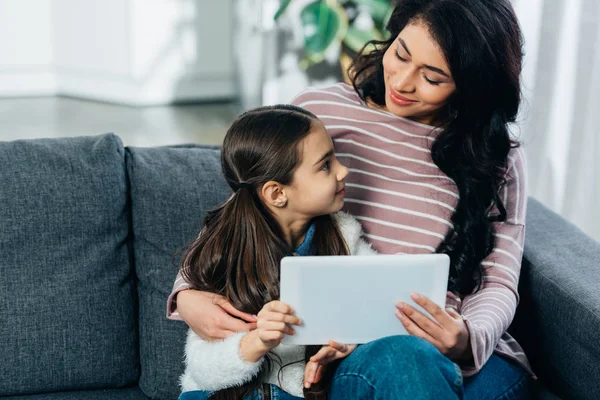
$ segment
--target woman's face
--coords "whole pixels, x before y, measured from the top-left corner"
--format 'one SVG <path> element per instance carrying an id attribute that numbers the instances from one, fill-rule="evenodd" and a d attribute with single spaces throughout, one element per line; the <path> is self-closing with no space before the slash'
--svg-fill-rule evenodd
<path id="1" fill-rule="evenodd" d="M 398 116 L 408 118 L 426 124 L 431 125 L 436 119 L 440 110 L 446 105 L 449 98 L 456 89 L 455 84 L 444 56 L 436 41 L 432 38 L 426 26 L 420 22 L 414 22 L 406 25 L 384 55 L 383 62 L 386 94 L 385 95 L 385 103 L 388 111 Z"/>

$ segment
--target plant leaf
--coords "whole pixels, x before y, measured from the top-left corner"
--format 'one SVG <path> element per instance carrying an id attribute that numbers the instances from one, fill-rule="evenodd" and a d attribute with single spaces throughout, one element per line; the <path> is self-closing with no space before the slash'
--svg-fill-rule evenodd
<path id="1" fill-rule="evenodd" d="M 341 41 L 346 34 L 347 28 L 347 20 L 344 11 L 341 7 L 331 7 L 324 1 L 316 1 L 309 4 L 301 11 L 300 16 L 301 21 L 304 31 L 304 38 L 305 44 L 304 49 L 308 58 L 316 61 L 322 59 L 324 51 L 335 41 Z"/>
<path id="2" fill-rule="evenodd" d="M 344 39 L 344 44 L 355 53 L 358 53 L 369 41 L 374 40 L 382 40 L 382 35 L 378 30 L 374 29 L 370 31 L 366 31 L 360 30 L 352 26 L 350 26 L 346 35 Z"/>
<path id="3" fill-rule="evenodd" d="M 274 17 L 274 20 L 277 21 L 286 10 L 292 0 L 281 0 L 281 4 Z"/>

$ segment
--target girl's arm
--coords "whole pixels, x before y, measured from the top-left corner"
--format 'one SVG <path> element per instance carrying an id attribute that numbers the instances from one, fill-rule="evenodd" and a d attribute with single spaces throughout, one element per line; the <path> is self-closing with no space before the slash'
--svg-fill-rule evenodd
<path id="1" fill-rule="evenodd" d="M 180 380 L 182 391 L 201 390 L 214 391 L 244 384 L 250 381 L 259 373 L 264 357 L 259 358 L 253 362 L 247 360 L 242 356 L 241 341 L 250 334 L 243 332 L 234 334 L 224 340 L 212 342 L 205 341 L 189 330 L 185 351 L 185 371 Z"/>
<path id="2" fill-rule="evenodd" d="M 174 320 L 183 320 L 201 338 L 207 341 L 223 339 L 237 332 L 245 332 L 256 328 L 256 318 L 249 314 L 238 311 L 222 297 L 212 293 L 193 290 L 179 273 L 167 302 L 167 318 Z"/>
<path id="3" fill-rule="evenodd" d="M 264 306 L 258 315 L 258 328 L 249 333 L 236 333 L 222 341 L 210 342 L 204 341 L 191 331 L 189 332 L 185 350 L 185 358 L 186 368 L 181 380 L 182 391 L 199 390 L 213 391 L 241 385 L 250 381 L 259 373 L 265 355 L 274 348 L 278 346 L 285 335 L 293 335 L 295 332 L 291 325 L 301 325 L 301 320 L 294 315 L 294 311 L 287 305 L 278 301 L 272 301 Z"/>

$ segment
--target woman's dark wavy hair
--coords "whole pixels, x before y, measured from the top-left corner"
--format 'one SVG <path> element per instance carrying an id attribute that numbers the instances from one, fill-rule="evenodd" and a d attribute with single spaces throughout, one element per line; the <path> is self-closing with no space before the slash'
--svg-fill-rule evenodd
<path id="1" fill-rule="evenodd" d="M 293 105 L 276 105 L 250 110 L 236 119 L 226 134 L 221 151 L 221 164 L 224 177 L 234 192 L 230 199 L 213 210 L 208 212 L 199 236 L 187 246 L 181 257 L 180 268 L 182 275 L 195 289 L 216 293 L 225 297 L 236 309 L 256 315 L 266 303 L 279 298 L 280 260 L 293 254 L 293 249 L 283 240 L 282 230 L 274 217 L 260 199 L 258 193 L 266 182 L 275 181 L 288 186 L 292 181 L 294 172 L 301 162 L 302 153 L 300 143 L 311 131 L 318 119 L 314 114 Z M 313 218 L 315 225 L 313 244 L 316 255 L 348 255 L 349 251 L 341 233 L 329 214 Z M 265 388 L 259 383 L 259 373 L 257 378 L 245 385 L 219 391 L 211 399 L 238 400 L 251 395 L 255 389 L 265 392 Z M 309 390 L 304 390 L 305 397 L 311 399 L 325 399 L 328 384 L 335 369 L 333 364 L 320 382 Z M 304 362 L 317 352 L 320 346 L 307 346 Z M 269 358 L 262 368 L 271 368 L 274 360 Z M 252 187 L 239 186 L 243 181 Z"/>
<path id="2" fill-rule="evenodd" d="M 385 102 L 384 72 L 382 62 L 383 56 L 407 24 L 422 22 L 442 50 L 456 85 L 456 90 L 440 114 L 442 130 L 432 144 L 431 152 L 434 163 L 456 183 L 460 198 L 452 219 L 453 227 L 437 250 L 450 255 L 451 267 L 448 289 L 464 295 L 469 294 L 480 287 L 483 274 L 482 260 L 494 249 L 494 232 L 492 221 L 506 221 L 506 210 L 498 192 L 504 184 L 509 151 L 520 144 L 511 139 L 507 124 L 515 122 L 521 100 L 520 77 L 522 62 L 522 36 L 516 16 L 509 0 L 398 0 L 386 28 L 391 35 L 389 40 L 371 42 L 375 49 L 368 53 L 364 47 L 350 67 L 350 76 L 355 89 L 361 98 L 383 106 Z"/>

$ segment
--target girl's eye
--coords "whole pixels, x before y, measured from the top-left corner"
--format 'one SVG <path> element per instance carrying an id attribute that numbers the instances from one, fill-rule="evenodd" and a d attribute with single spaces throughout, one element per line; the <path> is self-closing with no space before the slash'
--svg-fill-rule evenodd
<path id="1" fill-rule="evenodd" d="M 326 171 L 328 171 L 330 168 L 330 161 L 326 161 L 321 168 L 321 170 Z"/>
<path id="2" fill-rule="evenodd" d="M 427 78 L 427 77 L 424 73 L 423 75 L 424 79 L 430 84 L 436 86 L 437 86 L 441 83 L 440 82 L 431 80 Z"/>

